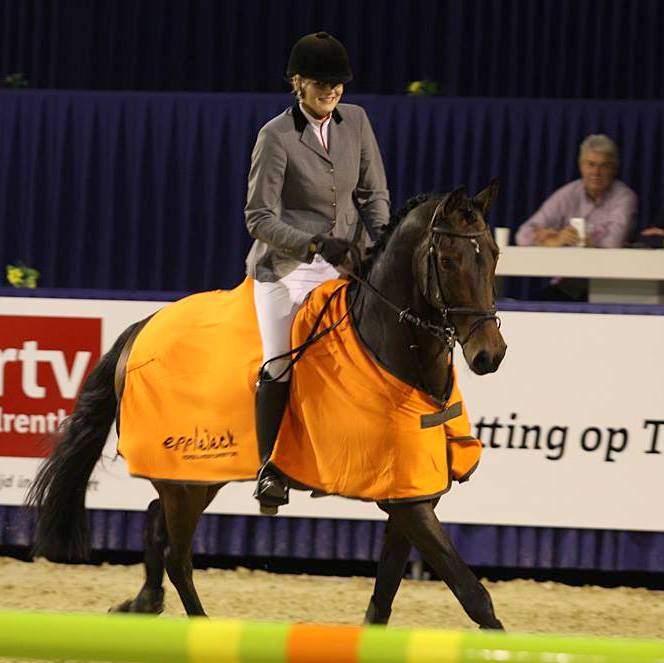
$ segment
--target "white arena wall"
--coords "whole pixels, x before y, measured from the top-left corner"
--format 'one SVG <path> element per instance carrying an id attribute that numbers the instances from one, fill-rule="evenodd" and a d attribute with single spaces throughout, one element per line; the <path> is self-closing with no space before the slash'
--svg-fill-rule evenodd
<path id="1" fill-rule="evenodd" d="M 437 507 L 442 521 L 456 523 L 657 531 L 662 529 L 661 506 L 664 494 L 664 316 L 502 311 L 502 329 L 509 349 L 498 374 L 477 377 L 465 366 L 459 349 L 456 353 L 459 380 L 474 426 L 485 447 L 480 467 L 468 483 L 456 485 Z M 83 373 L 129 324 L 164 306 L 164 302 L 0 297 L 0 505 L 19 505 L 40 461 L 34 451 L 46 431 L 53 429 L 72 407 Z M 115 439 L 112 434 L 91 482 L 87 502 L 89 508 L 143 510 L 155 494 L 148 481 L 128 477 L 123 460 L 115 454 Z M 284 516 L 383 519 L 376 505 L 333 497 L 311 500 L 306 493 L 295 493 L 291 504 L 279 512 Z M 248 483 L 226 487 L 209 508 L 208 512 L 258 515 L 257 503 L 251 496 L 253 486 Z"/>

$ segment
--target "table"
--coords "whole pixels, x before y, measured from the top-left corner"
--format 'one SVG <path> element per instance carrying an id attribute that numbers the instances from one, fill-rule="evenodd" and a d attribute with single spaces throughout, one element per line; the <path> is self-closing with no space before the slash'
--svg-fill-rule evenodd
<path id="1" fill-rule="evenodd" d="M 497 268 L 497 276 L 589 278 L 589 301 L 600 303 L 614 302 L 625 303 L 664 304 L 664 249 L 604 249 L 580 247 L 530 247 L 502 246 Z"/>

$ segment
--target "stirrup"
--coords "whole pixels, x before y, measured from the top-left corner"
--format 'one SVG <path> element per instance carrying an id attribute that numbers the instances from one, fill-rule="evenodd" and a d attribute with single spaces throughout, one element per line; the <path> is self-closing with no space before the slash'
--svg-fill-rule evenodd
<path id="1" fill-rule="evenodd" d="M 288 504 L 289 502 L 287 481 L 272 468 L 266 465 L 261 468 L 254 493 L 254 497 L 260 502 L 260 510 L 263 515 L 277 515 L 279 507 Z"/>

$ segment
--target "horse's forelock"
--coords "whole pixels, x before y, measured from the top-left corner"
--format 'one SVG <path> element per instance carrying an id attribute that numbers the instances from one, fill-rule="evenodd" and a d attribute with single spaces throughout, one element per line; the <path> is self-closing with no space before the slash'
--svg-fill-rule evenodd
<path id="1" fill-rule="evenodd" d="M 463 216 L 464 220 L 468 226 L 471 226 L 478 222 L 484 221 L 483 216 L 478 206 L 474 202 L 472 198 L 468 198 L 466 207 L 462 211 Z"/>
<path id="2" fill-rule="evenodd" d="M 442 196 L 432 199 L 432 206 L 430 212 L 430 221 L 433 221 L 433 225 L 440 227 L 445 226 L 450 230 L 464 231 L 469 227 L 478 224 L 483 228 L 486 224 L 481 210 L 473 198 L 466 195 L 459 206 L 453 210 L 457 214 L 454 213 L 444 217 L 442 213 L 447 200 L 451 194 L 447 193 Z"/>

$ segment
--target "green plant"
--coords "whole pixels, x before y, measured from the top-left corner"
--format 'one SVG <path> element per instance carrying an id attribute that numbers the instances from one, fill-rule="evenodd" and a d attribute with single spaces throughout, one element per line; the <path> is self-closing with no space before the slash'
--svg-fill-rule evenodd
<path id="1" fill-rule="evenodd" d="M 405 91 L 410 95 L 417 96 L 430 96 L 439 94 L 439 86 L 435 81 L 423 80 L 416 81 L 413 81 L 408 84 Z"/>
<path id="2" fill-rule="evenodd" d="M 17 72 L 6 75 L 2 80 L 2 85 L 9 88 L 15 88 L 15 89 L 28 87 L 28 81 L 25 76 L 22 72 Z"/>
<path id="3" fill-rule="evenodd" d="M 13 286 L 17 288 L 36 288 L 40 272 L 33 268 L 20 263 L 16 265 L 8 264 L 6 267 L 6 273 L 7 281 Z"/>

